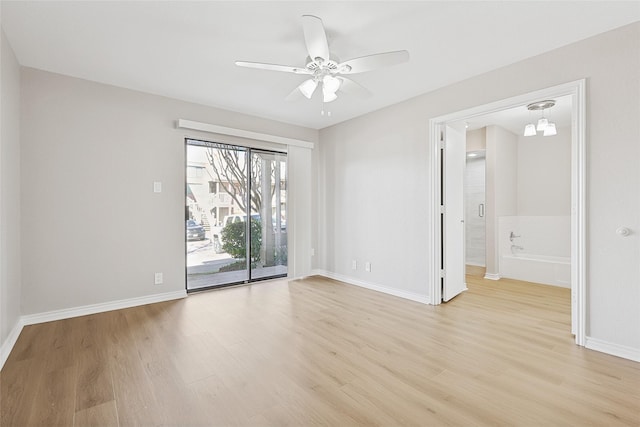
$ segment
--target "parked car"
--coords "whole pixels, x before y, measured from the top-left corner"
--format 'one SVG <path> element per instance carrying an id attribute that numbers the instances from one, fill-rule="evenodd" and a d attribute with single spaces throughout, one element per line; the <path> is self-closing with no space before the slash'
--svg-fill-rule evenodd
<path id="1" fill-rule="evenodd" d="M 188 241 L 197 240 L 204 240 L 206 237 L 206 235 L 204 227 L 193 220 L 186 220 L 186 237 Z"/>
<path id="2" fill-rule="evenodd" d="M 223 222 L 223 226 L 225 226 L 231 223 L 244 222 L 246 221 L 246 214 L 231 214 L 233 215 L 228 215 L 224 217 Z M 260 214 L 256 213 L 252 213 L 250 217 L 254 220 L 260 221 Z"/>

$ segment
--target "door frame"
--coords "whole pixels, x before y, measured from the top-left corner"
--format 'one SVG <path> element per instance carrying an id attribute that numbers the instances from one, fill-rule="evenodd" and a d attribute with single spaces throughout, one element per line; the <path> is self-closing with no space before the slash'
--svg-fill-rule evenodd
<path id="1" fill-rule="evenodd" d="M 431 256 L 429 262 L 431 275 L 429 283 L 429 304 L 438 305 L 442 303 L 441 274 L 440 270 L 442 246 L 441 242 L 442 230 L 440 219 L 441 189 L 444 184 L 441 179 L 442 163 L 440 144 L 440 135 L 446 125 L 455 122 L 520 106 L 543 99 L 572 95 L 571 175 L 571 287 L 572 311 L 571 331 L 575 336 L 576 345 L 585 346 L 587 309 L 586 302 L 586 120 L 585 78 L 479 106 L 436 117 L 429 120 L 429 140 L 431 193 L 430 191 L 431 235 L 429 242 Z"/>
<path id="2" fill-rule="evenodd" d="M 199 137 L 184 136 L 184 174 L 185 194 L 184 201 L 187 197 L 188 178 L 187 171 L 189 164 L 188 149 L 189 145 L 205 147 L 210 143 L 215 148 L 222 146 L 237 147 L 237 149 L 246 153 L 247 159 L 247 172 L 249 175 L 247 178 L 247 197 L 246 204 L 248 207 L 247 219 L 245 229 L 245 244 L 247 256 L 246 261 L 247 279 L 240 281 L 221 284 L 215 284 L 193 288 L 189 288 L 189 279 L 187 263 L 188 257 L 188 242 L 186 236 L 184 240 L 185 256 L 185 287 L 187 294 L 197 292 L 228 287 L 251 284 L 262 281 L 289 277 L 289 264 L 287 261 L 287 273 L 263 277 L 252 277 L 251 258 L 251 186 L 253 182 L 250 175 L 252 158 L 254 152 L 282 155 L 286 157 L 286 184 L 288 193 L 289 181 L 289 158 L 287 150 L 280 150 L 255 147 L 251 145 L 242 145 L 235 143 L 220 142 Z M 289 220 L 289 204 L 287 201 L 285 215 L 289 227 L 291 223 Z M 188 141 L 203 143 L 205 145 L 192 144 Z M 185 219 L 187 216 L 188 207 L 185 206 Z"/>

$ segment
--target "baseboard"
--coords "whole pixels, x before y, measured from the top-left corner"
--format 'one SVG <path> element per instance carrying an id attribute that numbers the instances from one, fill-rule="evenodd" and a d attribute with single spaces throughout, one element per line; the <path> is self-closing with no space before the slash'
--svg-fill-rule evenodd
<path id="1" fill-rule="evenodd" d="M 493 280 L 499 280 L 501 279 L 501 275 L 498 273 L 485 273 L 484 278 L 484 279 Z"/>
<path id="2" fill-rule="evenodd" d="M 25 315 L 21 318 L 23 325 L 28 325 L 42 323 L 93 314 L 138 306 L 166 301 L 183 298 L 187 296 L 185 289 L 180 291 L 176 291 L 133 298 L 89 305 L 34 314 L 29 315 Z"/>
<path id="3" fill-rule="evenodd" d="M 477 267 L 481 267 L 486 268 L 486 265 L 474 263 L 472 262 L 465 262 L 465 265 L 468 265 Z"/>
<path id="4" fill-rule="evenodd" d="M 589 349 L 609 354 L 615 356 L 638 362 L 640 362 L 640 349 L 630 347 L 612 343 L 587 336 L 585 339 L 585 347 Z"/>
<path id="5" fill-rule="evenodd" d="M 24 326 L 22 318 L 19 318 L 7 337 L 0 347 L 0 371 L 4 365 L 16 342 Z"/>
<path id="6" fill-rule="evenodd" d="M 425 304 L 429 304 L 429 300 L 428 296 L 406 291 L 399 290 L 363 281 L 339 274 L 323 270 L 312 270 L 312 274 L 322 276 L 343 282 L 348 284 L 357 286 L 383 293 L 410 300 Z"/>

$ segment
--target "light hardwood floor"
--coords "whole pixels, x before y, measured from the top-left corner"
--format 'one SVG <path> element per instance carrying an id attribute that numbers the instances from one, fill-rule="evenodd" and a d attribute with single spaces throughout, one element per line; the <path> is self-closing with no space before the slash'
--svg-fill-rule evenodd
<path id="1" fill-rule="evenodd" d="M 640 364 L 577 347 L 570 333 L 569 292 L 565 289 L 506 280 L 493 282 L 468 274 L 469 291 L 436 308 L 318 277 L 294 281 L 277 281 L 196 294 L 180 300 L 25 327 L 0 376 L 1 426 L 52 425 L 197 425 L 336 426 L 367 425 L 393 426 L 400 425 L 525 425 L 529 426 L 640 425 Z"/>

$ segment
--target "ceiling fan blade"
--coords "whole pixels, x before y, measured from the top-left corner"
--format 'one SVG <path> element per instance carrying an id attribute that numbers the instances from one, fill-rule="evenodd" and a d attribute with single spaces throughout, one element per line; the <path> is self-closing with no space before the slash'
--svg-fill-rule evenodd
<path id="1" fill-rule="evenodd" d="M 329 49 L 325 30 L 321 19 L 312 15 L 303 15 L 302 18 L 303 28 L 305 41 L 309 57 L 313 60 L 319 57 L 326 61 L 329 60 Z"/>
<path id="2" fill-rule="evenodd" d="M 341 80 L 341 84 L 339 90 L 340 91 L 350 96 L 355 96 L 361 98 L 365 98 L 371 96 L 372 94 L 368 89 L 356 82 L 352 80 L 345 77 L 338 77 L 338 79 Z"/>
<path id="3" fill-rule="evenodd" d="M 290 101 L 295 101 L 301 99 L 303 96 L 310 100 L 318 85 L 318 82 L 313 79 L 308 79 L 303 82 L 286 97 L 285 100 Z"/>
<path id="4" fill-rule="evenodd" d="M 311 71 L 303 67 L 296 67 L 272 64 L 242 61 L 237 61 L 234 63 L 238 66 L 266 70 L 286 72 L 294 73 L 299 74 L 311 74 Z"/>
<path id="5" fill-rule="evenodd" d="M 339 74 L 353 74 L 372 70 L 405 62 L 409 60 L 409 52 L 405 50 L 396 51 L 371 55 L 357 58 L 346 61 L 338 65 Z"/>

